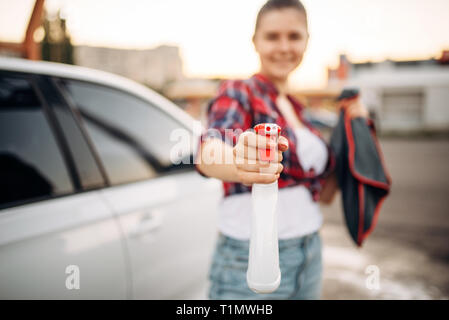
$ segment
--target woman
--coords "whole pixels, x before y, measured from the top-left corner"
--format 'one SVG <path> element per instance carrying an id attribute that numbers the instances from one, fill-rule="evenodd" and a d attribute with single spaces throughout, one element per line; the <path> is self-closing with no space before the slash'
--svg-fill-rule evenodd
<path id="1" fill-rule="evenodd" d="M 209 294 L 210 299 L 319 299 L 321 291 L 321 245 L 319 230 L 322 224 L 322 217 L 318 201 L 330 203 L 337 189 L 334 168 L 334 157 L 318 131 L 303 117 L 303 106 L 288 94 L 288 77 L 300 64 L 307 46 L 309 36 L 308 31 L 306 10 L 298 0 L 270 0 L 260 10 L 257 17 L 253 42 L 260 59 L 260 71 L 249 79 L 227 81 L 222 84 L 216 97 L 208 106 L 208 125 L 209 131 L 203 137 L 199 154 L 201 158 L 196 169 L 203 175 L 220 179 L 223 183 L 225 196 L 219 207 L 219 237 L 210 272 L 211 287 Z M 250 192 L 252 183 L 270 183 L 279 180 L 278 212 L 279 257 L 282 279 L 280 287 L 272 294 L 256 294 L 249 289 L 246 283 L 250 230 L 251 197 Z M 266 148 L 270 144 L 265 138 L 247 130 L 259 123 L 277 123 L 282 129 L 276 160 L 268 164 L 257 159 L 257 148 Z M 351 117 L 367 117 L 367 111 L 361 104 L 352 104 L 348 111 Z M 258 173 L 263 166 L 265 174 Z"/>

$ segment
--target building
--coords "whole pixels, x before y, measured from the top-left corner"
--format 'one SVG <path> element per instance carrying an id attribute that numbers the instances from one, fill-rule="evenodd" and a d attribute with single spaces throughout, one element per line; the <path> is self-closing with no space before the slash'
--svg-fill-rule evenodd
<path id="1" fill-rule="evenodd" d="M 163 45 L 153 49 L 135 50 L 99 47 L 85 46 L 75 46 L 74 55 L 75 64 L 86 67 L 98 69 L 117 74 L 147 85 L 159 91 L 168 83 L 183 79 L 182 62 L 179 52 L 179 47 Z"/>
<path id="2" fill-rule="evenodd" d="M 357 87 L 361 89 L 361 97 L 370 111 L 374 111 L 383 131 L 400 131 L 404 132 L 415 131 L 449 131 L 449 51 L 444 51 L 439 59 L 404 61 L 394 61 L 388 60 L 381 62 L 351 63 L 344 55 L 340 56 L 340 65 L 335 69 L 328 69 L 328 88 Z"/>
<path id="3" fill-rule="evenodd" d="M 201 121 L 206 126 L 206 109 L 208 101 L 216 95 L 220 81 L 221 80 L 215 79 L 193 78 L 185 78 L 185 79 L 172 82 L 166 85 L 163 92 L 164 95 L 173 101 L 181 108 L 191 115 L 194 118 Z"/>

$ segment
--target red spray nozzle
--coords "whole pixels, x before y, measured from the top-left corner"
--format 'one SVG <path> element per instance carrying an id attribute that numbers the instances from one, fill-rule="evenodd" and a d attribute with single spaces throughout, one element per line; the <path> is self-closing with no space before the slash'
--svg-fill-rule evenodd
<path id="1" fill-rule="evenodd" d="M 255 126 L 254 129 L 257 134 L 264 135 L 268 138 L 273 141 L 277 144 L 277 141 L 281 131 L 281 127 L 276 124 L 270 123 L 263 123 Z M 274 160 L 275 150 L 272 152 L 272 149 L 259 149 L 259 154 L 260 160 L 265 161 L 272 161 Z"/>
<path id="2" fill-rule="evenodd" d="M 267 123 L 263 123 L 255 126 L 254 129 L 258 135 L 259 134 L 269 136 L 274 136 L 278 137 L 281 131 L 281 129 L 277 124 Z"/>

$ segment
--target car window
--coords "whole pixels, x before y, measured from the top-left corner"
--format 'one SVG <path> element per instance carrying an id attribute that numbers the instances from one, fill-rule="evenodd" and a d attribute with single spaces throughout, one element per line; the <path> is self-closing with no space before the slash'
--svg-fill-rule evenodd
<path id="1" fill-rule="evenodd" d="M 74 161 L 73 166 L 74 171 L 76 171 L 80 186 L 84 190 L 89 190 L 103 187 L 105 184 L 104 178 L 92 151 L 80 127 L 75 113 L 71 109 L 68 102 L 62 94 L 61 90 L 57 84 L 47 77 L 40 77 L 38 84 L 39 90 L 45 98 L 46 103 L 47 103 L 56 119 L 66 146 L 67 146 L 67 152 Z M 77 187 L 77 181 L 74 181 L 75 187 Z"/>
<path id="2" fill-rule="evenodd" d="M 0 207 L 7 206 L 19 202 L 42 197 L 54 196 L 71 193 L 74 189 L 66 166 L 46 116 L 33 88 L 29 81 L 23 78 L 7 76 L 0 74 Z"/>
<path id="3" fill-rule="evenodd" d="M 177 167 L 170 161 L 170 150 L 176 142 L 170 141 L 170 134 L 174 129 L 185 128 L 180 123 L 148 102 L 126 92 L 103 86 L 79 81 L 65 80 L 64 84 L 80 112 L 89 133 L 103 163 L 109 178 L 112 184 L 117 184 L 150 178 L 172 170 Z"/>

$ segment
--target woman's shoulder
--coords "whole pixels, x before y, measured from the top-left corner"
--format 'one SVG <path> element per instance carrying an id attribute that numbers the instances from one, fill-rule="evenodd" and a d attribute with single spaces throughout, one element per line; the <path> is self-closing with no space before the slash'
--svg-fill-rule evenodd
<path id="1" fill-rule="evenodd" d="M 245 93 L 249 98 L 253 97 L 262 97 L 266 95 L 270 95 L 270 97 L 272 93 L 278 93 L 275 87 L 266 77 L 259 73 L 257 73 L 246 79 L 228 79 L 222 81 L 219 87 L 219 94 L 225 94 L 232 95 L 236 93 Z"/>
<path id="2" fill-rule="evenodd" d="M 250 81 L 250 79 L 226 79 L 221 81 L 218 90 L 218 95 L 226 94 L 231 96 L 237 93 L 244 93 L 249 94 L 251 90 Z"/>
<path id="3" fill-rule="evenodd" d="M 220 100 L 227 101 L 234 100 L 241 104 L 246 111 L 249 112 L 251 108 L 251 101 L 253 93 L 249 79 L 227 79 L 221 81 L 218 87 L 217 93 L 210 103 L 212 104 Z"/>

